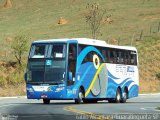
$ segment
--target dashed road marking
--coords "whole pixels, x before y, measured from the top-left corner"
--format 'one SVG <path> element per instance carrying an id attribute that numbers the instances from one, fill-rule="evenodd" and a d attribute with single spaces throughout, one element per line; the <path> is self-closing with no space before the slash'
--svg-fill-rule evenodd
<path id="1" fill-rule="evenodd" d="M 12 104 L 8 104 L 7 102 L 7 105 L 0 105 L 1 110 L 3 107 L 8 107 L 13 106 L 22 105 L 18 103 Z"/>
<path id="2" fill-rule="evenodd" d="M 160 111 L 160 110 L 159 110 L 154 107 L 146 107 L 144 108 L 139 108 L 142 110 L 149 110 L 156 111 Z"/>
<path id="3" fill-rule="evenodd" d="M 16 105 L 14 104 L 9 104 L 7 105 L 0 105 L 0 109 L 2 107 L 6 107 Z"/>

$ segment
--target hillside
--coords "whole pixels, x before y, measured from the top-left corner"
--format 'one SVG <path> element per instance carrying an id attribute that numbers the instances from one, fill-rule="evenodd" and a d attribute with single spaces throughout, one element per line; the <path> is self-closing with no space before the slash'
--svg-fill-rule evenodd
<path id="1" fill-rule="evenodd" d="M 17 71 L 18 68 L 13 64 L 15 61 L 14 57 L 10 49 L 11 47 L 11 43 L 16 35 L 18 35 L 22 32 L 26 34 L 31 37 L 31 40 L 43 39 L 60 38 L 69 38 L 82 37 L 91 38 L 91 33 L 87 23 L 84 16 L 87 12 L 87 8 L 86 7 L 88 3 L 90 4 L 96 2 L 93 0 L 88 1 L 86 0 L 12 0 L 12 4 L 13 4 L 11 8 L 4 8 L 3 6 L 5 0 L 1 0 L 0 4 L 0 66 L 1 73 L 0 74 L 0 87 L 1 91 L 4 90 L 4 92 L 0 92 L 0 95 L 11 94 L 7 91 L 12 91 L 14 87 L 10 87 L 10 90 L 6 91 L 8 87 L 19 84 L 22 89 L 18 90 L 20 94 L 24 94 L 24 90 L 23 72 L 19 74 Z M 155 92 L 160 91 L 160 78 L 157 77 L 157 74 L 160 74 L 160 56 L 159 58 L 160 50 L 160 0 L 98 0 L 96 1 L 100 7 L 107 10 L 106 17 L 111 15 L 110 19 L 112 20 L 111 24 L 105 23 L 101 26 L 101 30 L 99 35 L 96 38 L 104 40 L 111 44 L 130 45 L 137 46 L 139 54 L 140 82 L 141 87 L 140 88 L 140 92 Z M 64 23 L 58 24 L 60 19 L 63 19 Z M 27 52 L 23 59 L 26 61 L 26 57 L 28 54 Z"/>

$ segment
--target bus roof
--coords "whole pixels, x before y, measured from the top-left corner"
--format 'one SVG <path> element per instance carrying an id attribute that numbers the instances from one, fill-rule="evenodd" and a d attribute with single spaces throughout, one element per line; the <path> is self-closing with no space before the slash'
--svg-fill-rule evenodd
<path id="1" fill-rule="evenodd" d="M 60 39 L 55 39 L 41 40 L 33 41 L 33 43 L 45 43 L 60 42 L 65 42 L 74 41 L 78 41 L 79 44 L 90 45 L 97 46 L 106 47 L 119 49 L 132 50 L 136 51 L 138 50 L 134 47 L 130 46 L 123 46 L 115 45 L 107 44 L 106 41 L 94 39 L 84 38 L 64 38 Z"/>

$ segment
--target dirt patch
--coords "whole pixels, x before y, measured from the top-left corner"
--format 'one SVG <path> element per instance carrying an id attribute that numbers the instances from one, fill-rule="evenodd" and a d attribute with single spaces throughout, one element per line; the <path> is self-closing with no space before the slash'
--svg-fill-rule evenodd
<path id="1" fill-rule="evenodd" d="M 58 21 L 59 26 L 60 25 L 63 25 L 67 23 L 68 23 L 68 21 L 62 17 L 60 17 Z"/>
<path id="2" fill-rule="evenodd" d="M 150 93 L 159 92 L 160 90 L 160 86 L 159 88 L 160 84 L 160 81 L 158 80 L 140 80 L 140 93 Z"/>
<path id="3" fill-rule="evenodd" d="M 111 24 L 113 21 L 114 20 L 110 17 L 108 17 L 102 20 L 102 22 L 106 24 L 107 22 L 107 24 Z"/>
<path id="4" fill-rule="evenodd" d="M 155 20 L 159 20 L 160 18 L 160 17 L 156 16 L 147 16 L 142 19 L 144 20 L 149 20 L 147 19 Z"/>
<path id="5" fill-rule="evenodd" d="M 160 50 L 160 43 L 158 43 L 153 46 L 153 47 L 158 50 Z"/>
<path id="6" fill-rule="evenodd" d="M 13 38 L 11 37 L 6 37 L 5 40 L 6 43 L 11 43 L 13 40 Z"/>
<path id="7" fill-rule="evenodd" d="M 8 62 L 0 61 L 0 66 L 2 66 L 6 68 L 10 68 L 8 69 L 12 68 L 15 68 L 17 63 L 18 62 L 14 62 L 10 61 Z"/>
<path id="8" fill-rule="evenodd" d="M 21 84 L 17 85 L 13 86 L 15 85 L 9 85 L 5 87 L 0 87 L 0 96 L 3 96 L 1 97 L 6 96 L 20 96 L 25 95 L 26 91 L 26 87 L 25 84 Z"/>
<path id="9" fill-rule="evenodd" d="M 0 66 L 5 66 L 6 63 L 2 61 L 0 61 Z"/>
<path id="10" fill-rule="evenodd" d="M 12 8 L 12 4 L 11 0 L 5 0 L 5 2 L 3 6 L 5 8 Z"/>
<path id="11" fill-rule="evenodd" d="M 111 44 L 117 45 L 118 44 L 118 40 L 116 38 L 112 38 L 110 41 L 110 45 Z"/>

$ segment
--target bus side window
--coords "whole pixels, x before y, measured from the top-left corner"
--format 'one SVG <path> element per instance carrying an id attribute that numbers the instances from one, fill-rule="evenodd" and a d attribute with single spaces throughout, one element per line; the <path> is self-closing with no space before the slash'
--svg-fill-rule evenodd
<path id="1" fill-rule="evenodd" d="M 130 64 L 130 51 L 125 51 L 125 64 L 131 65 Z"/>
<path id="2" fill-rule="evenodd" d="M 69 64 L 68 62 L 69 72 L 70 70 L 73 74 L 73 77 L 75 77 L 76 66 L 77 54 L 76 55 L 77 51 L 77 44 L 70 44 L 69 47 L 69 54 L 68 52 L 69 56 Z"/>
<path id="3" fill-rule="evenodd" d="M 131 53 L 131 65 L 137 65 L 137 59 L 136 61 L 137 57 L 136 54 L 133 50 Z"/>
<path id="4" fill-rule="evenodd" d="M 106 53 L 106 63 L 109 63 L 109 50 L 107 48 Z"/>
<path id="5" fill-rule="evenodd" d="M 78 56 L 82 50 L 82 46 L 80 45 L 79 44 L 78 51 Z"/>
<path id="6" fill-rule="evenodd" d="M 117 55 L 117 59 L 116 57 L 117 61 L 116 61 L 119 65 L 120 61 L 120 53 L 119 49 L 116 53 Z"/>
<path id="7" fill-rule="evenodd" d="M 89 58 L 89 54 L 87 54 L 83 61 L 83 63 L 88 62 L 90 57 Z"/>
<path id="8" fill-rule="evenodd" d="M 128 60 L 127 51 L 124 51 L 124 64 L 127 64 Z"/>
<path id="9" fill-rule="evenodd" d="M 113 51 L 113 63 L 117 63 L 117 55 L 116 51 Z"/>
<path id="10" fill-rule="evenodd" d="M 69 59 L 75 59 L 76 57 L 76 44 L 70 44 L 69 49 Z"/>
<path id="11" fill-rule="evenodd" d="M 93 52 L 89 52 L 85 57 L 83 60 L 82 64 L 86 63 L 87 62 L 92 62 L 93 60 Z M 79 45 L 78 54 L 80 54 L 80 52 L 84 49 L 85 49 L 86 46 L 84 45 Z"/>
<path id="12" fill-rule="evenodd" d="M 134 57 L 134 65 L 137 65 L 137 54 L 135 52 Z"/>
<path id="13" fill-rule="evenodd" d="M 107 63 L 110 63 L 110 52 L 111 51 L 107 50 L 107 54 L 106 57 L 107 55 L 106 59 Z"/>
<path id="14" fill-rule="evenodd" d="M 127 59 L 128 63 L 126 64 L 130 65 L 131 63 L 131 58 L 130 54 L 131 56 L 130 51 L 128 51 L 128 56 L 127 54 L 128 58 Z"/>
<path id="15" fill-rule="evenodd" d="M 135 61 L 134 63 L 134 54 L 131 54 L 131 65 L 134 65 Z"/>
<path id="16" fill-rule="evenodd" d="M 86 57 L 88 63 L 89 62 L 93 62 L 93 52 L 89 52 Z"/>
<path id="17" fill-rule="evenodd" d="M 120 62 L 122 64 L 124 64 L 124 51 L 121 51 L 121 55 Z"/>
<path id="18" fill-rule="evenodd" d="M 113 51 L 111 49 L 109 52 L 109 63 L 114 63 L 114 58 Z"/>
<path id="19" fill-rule="evenodd" d="M 106 62 L 106 58 L 107 60 L 106 55 L 106 50 L 103 49 L 102 52 L 103 58 L 104 56 L 105 61 L 102 62 Z"/>

